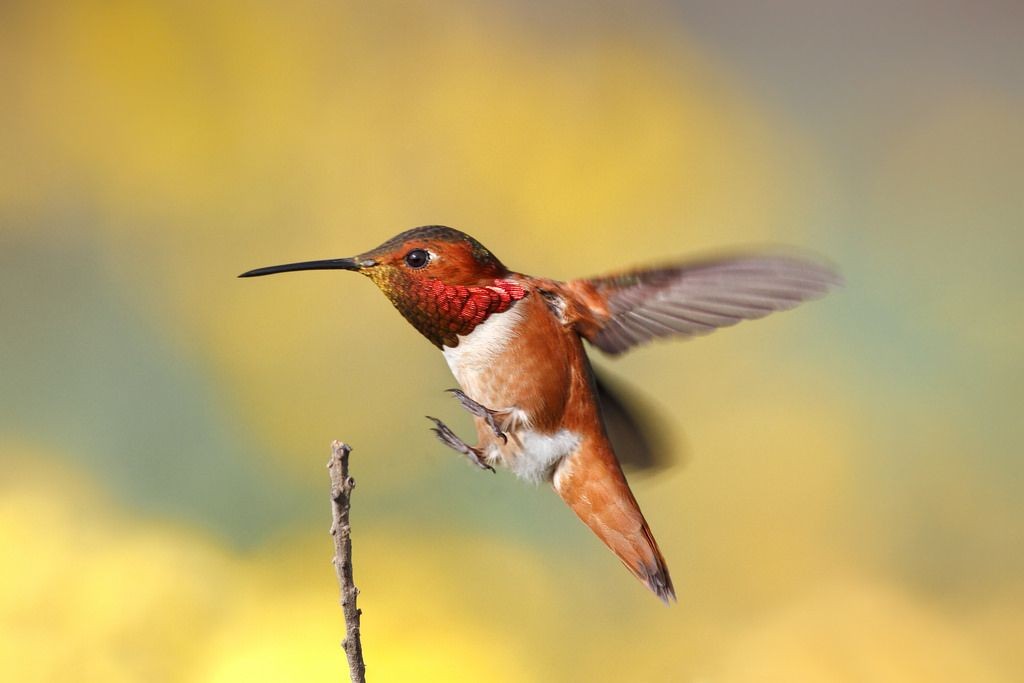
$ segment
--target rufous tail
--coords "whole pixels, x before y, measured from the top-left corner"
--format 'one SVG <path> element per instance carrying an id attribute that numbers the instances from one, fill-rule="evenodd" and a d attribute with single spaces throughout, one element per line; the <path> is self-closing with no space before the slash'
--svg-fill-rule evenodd
<path id="1" fill-rule="evenodd" d="M 621 560 L 629 571 L 641 581 L 666 604 L 676 599 L 674 588 L 665 561 L 628 485 L 617 460 L 606 442 L 585 440 L 577 451 L 563 460 L 555 470 L 552 482 L 556 491 L 575 513 Z"/>

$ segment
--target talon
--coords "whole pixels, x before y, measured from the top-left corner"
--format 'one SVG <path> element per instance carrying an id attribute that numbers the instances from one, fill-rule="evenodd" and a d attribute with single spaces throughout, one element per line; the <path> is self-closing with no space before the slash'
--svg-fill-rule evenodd
<path id="1" fill-rule="evenodd" d="M 440 420 L 431 416 L 425 416 L 436 425 L 432 430 L 437 437 L 442 443 L 456 451 L 465 455 L 475 465 L 483 469 L 495 472 L 494 468 L 484 460 L 479 449 L 470 446 L 463 441 L 446 425 Z"/>
<path id="2" fill-rule="evenodd" d="M 496 437 L 501 439 L 503 444 L 507 444 L 508 439 L 499 426 L 494 416 L 500 412 L 486 407 L 470 398 L 460 389 L 455 388 L 446 390 L 457 398 L 463 407 L 469 412 L 475 416 L 482 418 L 491 429 Z"/>

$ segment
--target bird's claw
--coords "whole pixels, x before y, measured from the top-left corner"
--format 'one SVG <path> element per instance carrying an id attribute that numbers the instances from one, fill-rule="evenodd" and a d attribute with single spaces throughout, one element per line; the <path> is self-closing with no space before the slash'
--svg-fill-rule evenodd
<path id="1" fill-rule="evenodd" d="M 463 454 L 474 464 L 480 468 L 494 472 L 494 468 L 486 462 L 483 458 L 480 450 L 468 445 L 462 440 L 446 425 L 438 419 L 430 416 L 425 416 L 436 425 L 432 430 L 440 441 L 447 446 L 458 452 Z"/>
<path id="2" fill-rule="evenodd" d="M 506 434 L 502 431 L 495 418 L 500 411 L 493 410 L 486 407 L 470 398 L 460 389 L 455 388 L 446 390 L 458 399 L 462 406 L 473 415 L 482 418 L 492 430 L 495 436 L 501 440 L 503 444 L 509 442 Z"/>

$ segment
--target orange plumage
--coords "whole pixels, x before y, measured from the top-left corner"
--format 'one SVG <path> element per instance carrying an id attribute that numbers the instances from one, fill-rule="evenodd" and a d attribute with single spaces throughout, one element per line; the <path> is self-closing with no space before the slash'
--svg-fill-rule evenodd
<path id="1" fill-rule="evenodd" d="M 249 276 L 296 270 L 329 268 L 359 271 L 372 279 L 413 326 L 441 349 L 461 388 L 454 393 L 475 418 L 478 439 L 475 445 L 467 444 L 434 417 L 437 437 L 482 468 L 503 467 L 530 481 L 548 481 L 573 511 L 622 561 L 629 571 L 667 604 L 676 595 L 664 558 L 624 476 L 603 422 L 596 380 L 583 346 L 583 338 L 605 353 L 618 354 L 656 337 L 698 335 L 747 319 L 757 318 L 821 295 L 840 281 L 831 269 L 819 263 L 782 254 L 754 254 L 633 271 L 605 277 L 562 282 L 512 272 L 471 236 L 441 225 L 412 229 L 357 257 L 270 267 L 248 272 Z"/>

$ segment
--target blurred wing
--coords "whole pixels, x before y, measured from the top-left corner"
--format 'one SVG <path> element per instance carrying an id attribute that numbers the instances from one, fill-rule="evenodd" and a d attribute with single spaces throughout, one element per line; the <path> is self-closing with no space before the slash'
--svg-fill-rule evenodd
<path id="1" fill-rule="evenodd" d="M 620 382 L 611 380 L 606 372 L 593 368 L 595 387 L 604 425 L 614 452 L 626 471 L 653 473 L 671 465 L 673 460 L 666 445 L 665 429 L 655 413 L 632 392 L 626 390 Z"/>
<path id="2" fill-rule="evenodd" d="M 618 354 L 653 338 L 673 336 L 686 337 L 708 333 L 744 320 L 760 318 L 772 312 L 791 309 L 803 301 L 820 297 L 843 281 L 833 269 L 821 263 L 786 255 L 755 254 L 692 263 L 569 282 L 565 285 L 588 310 L 576 326 L 580 334 L 607 354 Z"/>

